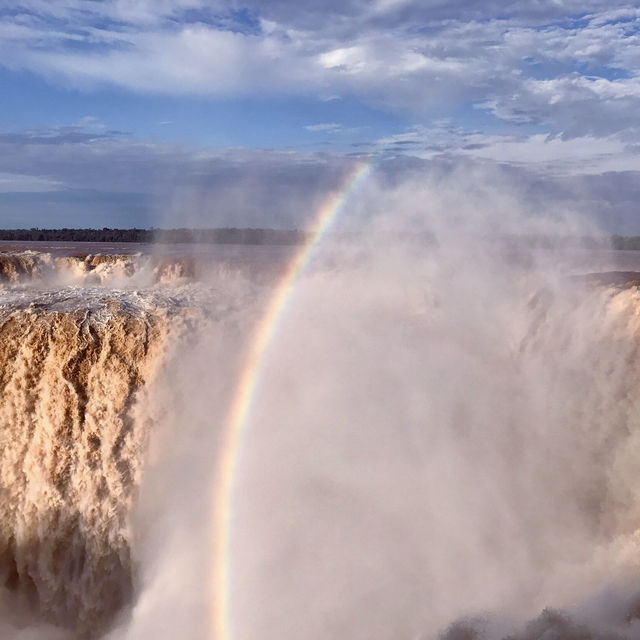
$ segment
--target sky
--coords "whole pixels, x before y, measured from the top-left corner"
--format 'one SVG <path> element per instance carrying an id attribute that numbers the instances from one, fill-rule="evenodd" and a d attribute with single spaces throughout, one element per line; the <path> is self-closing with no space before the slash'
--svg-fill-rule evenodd
<path id="1" fill-rule="evenodd" d="M 436 174 L 452 167 L 480 168 L 481 174 L 520 185 L 521 193 L 545 206 L 546 198 L 587 210 L 606 233 L 640 234 L 640 218 L 635 209 L 640 193 L 640 7 L 627 2 L 586 0 L 248 0 L 0 0 L 0 227 L 262 226 L 296 227 L 357 161 L 373 162 L 380 176 Z"/>

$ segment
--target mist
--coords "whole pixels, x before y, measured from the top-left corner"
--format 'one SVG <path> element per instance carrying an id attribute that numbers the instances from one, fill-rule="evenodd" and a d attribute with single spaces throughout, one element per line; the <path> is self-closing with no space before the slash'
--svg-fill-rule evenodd
<path id="1" fill-rule="evenodd" d="M 618 269 L 612 252 L 577 247 L 548 249 L 508 241 L 514 234 L 586 237 L 600 233 L 595 223 L 563 207 L 539 210 L 516 189 L 483 172 L 389 180 L 375 173 L 350 200 L 297 279 L 259 367 L 256 388 L 237 454 L 232 499 L 228 621 L 233 640 L 460 638 L 591 638 L 640 637 L 639 503 L 635 489 L 640 463 L 635 454 L 640 431 L 638 346 L 640 295 L 635 287 L 597 285 L 577 275 Z M 212 575 L 220 558 L 214 558 L 216 481 L 231 406 L 252 339 L 279 281 L 280 270 L 244 269 L 236 261 L 224 268 L 202 268 L 197 283 L 177 281 L 189 315 L 179 315 L 186 330 L 164 339 L 163 363 L 150 377 L 138 415 L 146 425 L 139 481 L 127 522 L 133 595 L 100 636 L 110 640 L 212 637 L 211 621 L 222 599 Z M 25 618 L 0 617 L 12 629 L 2 636 L 18 640 L 57 637 L 25 604 Z M 162 287 L 163 300 L 183 299 L 165 283 L 151 282 L 144 287 Z"/>
<path id="2" fill-rule="evenodd" d="M 513 192 L 467 176 L 463 189 L 458 174 L 447 180 L 389 186 L 370 183 L 339 223 L 367 212 L 367 231 L 340 243 L 327 238 L 298 282 L 264 360 L 239 459 L 233 502 L 230 620 L 233 638 L 322 638 L 455 637 L 465 625 L 480 637 L 539 637 L 558 620 L 539 615 L 548 606 L 560 610 L 566 628 L 636 637 L 637 552 L 634 442 L 637 437 L 637 292 L 594 289 L 572 278 L 571 254 L 520 249 L 517 256 L 494 240 L 499 234 L 545 232 L 590 235 L 598 229 L 572 212 L 534 214 Z M 187 406 L 175 411 L 193 427 L 182 464 L 170 463 L 170 514 L 157 556 L 161 574 L 142 588 L 132 627 L 121 632 L 121 637 L 140 637 L 142 610 L 165 584 L 168 636 L 201 637 L 217 601 L 204 567 L 211 567 L 211 497 L 216 445 L 236 373 L 242 366 L 242 347 L 259 317 L 259 302 L 242 311 L 225 358 L 219 352 L 227 338 L 218 337 L 185 366 L 196 367 L 198 384 L 185 374 Z M 436 240 L 430 246 L 384 234 L 403 224 L 416 230 L 417 220 Z M 213 454 L 200 461 L 205 442 Z M 165 607 L 149 607 L 150 620 Z M 158 637 L 165 622 L 148 635 Z"/>
<path id="3" fill-rule="evenodd" d="M 563 610 L 569 627 L 582 621 L 593 633 L 634 634 L 637 555 L 634 441 L 636 437 L 637 291 L 596 291 L 571 278 L 570 255 L 519 248 L 516 256 L 494 240 L 501 233 L 536 233 L 542 228 L 560 233 L 593 233 L 595 229 L 574 215 L 536 217 L 510 192 L 456 177 L 452 181 L 388 191 L 383 198 L 375 185 L 368 201 L 376 201 L 382 212 L 350 247 L 325 245 L 298 284 L 288 311 L 267 354 L 238 467 L 233 534 L 231 622 L 234 638 L 367 638 L 455 636 L 449 626 L 461 617 L 485 621 L 471 626 L 480 638 L 517 634 L 547 606 Z M 405 215 L 413 226 L 418 214 L 435 241 L 429 248 L 407 241 L 385 242 L 385 231 Z M 522 637 L 540 637 L 551 624 L 538 623 L 538 631 Z"/>
<path id="4" fill-rule="evenodd" d="M 298 281 L 262 364 L 257 390 L 238 457 L 233 500 L 230 624 L 233 638 L 388 638 L 537 637 L 560 627 L 561 637 L 636 636 L 638 558 L 635 442 L 637 438 L 637 291 L 597 288 L 569 276 L 583 271 L 615 269 L 609 254 L 508 248 L 495 239 L 510 234 L 597 235 L 596 225 L 567 209 L 537 212 L 514 191 L 481 176 L 450 176 L 390 184 L 372 180 L 337 221 L 338 229 L 366 219 L 366 230 L 341 241 L 327 237 Z M 212 568 L 212 485 L 219 436 L 252 327 L 259 322 L 261 301 L 272 295 L 267 285 L 231 324 L 219 323 L 183 366 L 177 388 L 185 386 L 183 404 L 172 396 L 174 410 L 187 435 L 174 428 L 164 446 L 173 449 L 146 482 L 166 476 L 160 491 L 163 534 L 150 536 L 156 546 L 145 551 L 139 597 L 131 622 L 112 637 L 204 637 L 218 598 L 206 572 Z M 428 245 L 387 233 L 401 227 L 428 232 L 436 240 Z M 155 498 L 143 482 L 140 505 Z"/>

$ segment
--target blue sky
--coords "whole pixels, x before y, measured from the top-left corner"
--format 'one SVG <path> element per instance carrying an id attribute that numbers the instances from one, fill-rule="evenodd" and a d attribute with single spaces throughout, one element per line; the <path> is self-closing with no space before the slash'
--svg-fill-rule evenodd
<path id="1" fill-rule="evenodd" d="M 635 173 L 640 170 L 640 9 L 629 3 L 586 1 L 419 0 L 275 0 L 267 2 L 224 0 L 31 0 L 0 2 L 0 226 L 122 226 L 181 223 L 296 226 L 298 211 L 311 208 L 357 158 L 383 159 L 379 166 L 393 173 L 408 159 L 428 174 L 444 162 L 473 163 L 519 178 L 525 191 L 545 180 L 567 200 L 584 202 L 608 230 L 640 233 L 635 207 Z"/>
<path id="2" fill-rule="evenodd" d="M 137 93 L 114 87 L 100 87 L 89 91 L 58 86 L 34 74 L 1 69 L 0 80 L 4 89 L 1 101 L 5 130 L 17 131 L 39 128 L 54 128 L 74 125 L 105 129 L 127 136 L 215 147 L 241 147 L 311 150 L 322 150 L 327 147 L 345 150 L 353 142 L 375 139 L 403 127 L 406 120 L 397 114 L 370 106 L 353 96 L 324 101 L 304 96 L 249 96 L 212 99 L 206 96 Z"/>

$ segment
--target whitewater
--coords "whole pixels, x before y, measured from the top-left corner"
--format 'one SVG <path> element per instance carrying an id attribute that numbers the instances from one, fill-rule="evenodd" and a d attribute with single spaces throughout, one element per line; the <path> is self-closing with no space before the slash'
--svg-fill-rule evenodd
<path id="1" fill-rule="evenodd" d="M 436 230 L 436 241 L 374 234 L 328 241 L 287 281 L 296 249 L 247 247 L 216 251 L 176 247 L 127 253 L 47 251 L 15 246 L 0 254 L 0 639 L 33 640 L 185 638 L 225 640 L 424 639 L 640 638 L 640 273 L 635 254 L 581 249 L 528 249 L 504 239 L 470 238 L 449 227 Z M 251 348 L 285 281 L 288 299 L 252 373 L 252 402 L 246 406 L 242 431 L 230 455 L 227 435 Z M 220 531 L 219 466 L 233 454 L 233 477 L 225 499 L 227 531 Z M 221 559 L 219 537 L 229 536 Z"/>

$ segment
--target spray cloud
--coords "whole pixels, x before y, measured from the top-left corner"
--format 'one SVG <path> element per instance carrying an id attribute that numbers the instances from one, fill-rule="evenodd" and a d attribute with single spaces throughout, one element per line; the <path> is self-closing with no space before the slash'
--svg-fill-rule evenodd
<path id="1" fill-rule="evenodd" d="M 484 171 L 388 183 L 373 178 L 296 278 L 288 306 L 261 360 L 253 400 L 240 444 L 233 452 L 236 470 L 229 505 L 230 532 L 228 598 L 223 601 L 211 576 L 216 535 L 214 512 L 216 467 L 223 455 L 229 408 L 243 370 L 248 344 L 278 284 L 232 269 L 217 269 L 206 278 L 207 318 L 193 333 L 194 345 L 175 349 L 146 392 L 154 416 L 128 542 L 133 560 L 133 596 L 106 638 L 207 638 L 214 616 L 226 616 L 231 640 L 320 638 L 541 637 L 549 629 L 568 637 L 633 637 L 637 636 L 638 502 L 636 497 L 638 420 L 638 294 L 635 288 L 597 286 L 571 275 L 616 268 L 610 253 L 539 248 L 512 236 L 587 235 L 598 232 L 570 211 L 538 213 Z M 180 284 L 191 292 L 206 284 Z"/>

